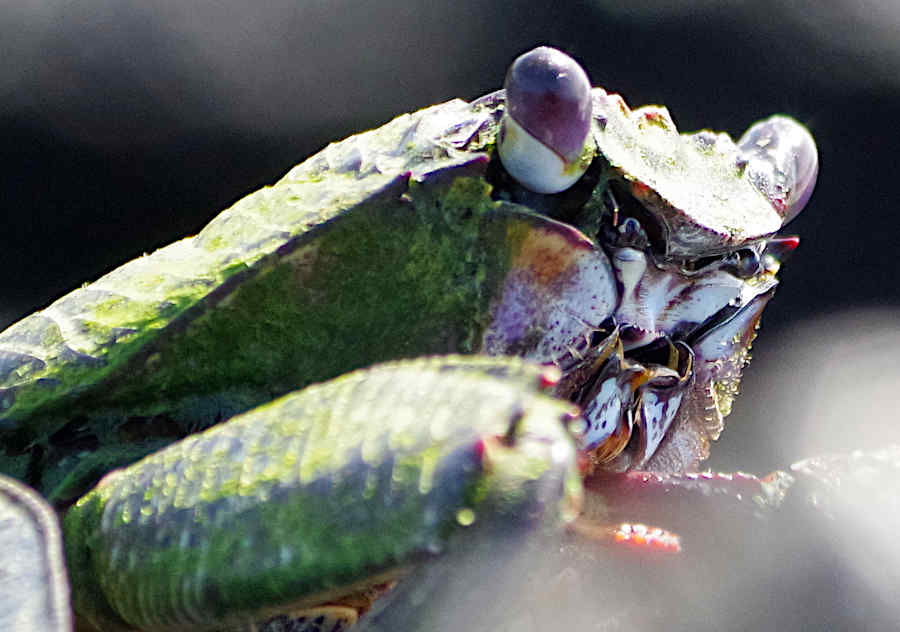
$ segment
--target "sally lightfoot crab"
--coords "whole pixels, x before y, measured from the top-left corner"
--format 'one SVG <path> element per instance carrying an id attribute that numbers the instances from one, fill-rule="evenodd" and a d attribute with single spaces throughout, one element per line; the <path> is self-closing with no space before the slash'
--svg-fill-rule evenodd
<path id="1" fill-rule="evenodd" d="M 198 234 L 129 263 L 0 333 L 0 428 L 3 438 L 2 471 L 38 490 L 64 516 L 65 552 L 76 610 L 82 622 L 103 629 L 338 629 L 353 622 L 402 578 L 458 547 L 480 551 L 501 531 L 555 530 L 576 517 L 584 488 L 595 515 L 604 485 L 624 485 L 635 470 L 678 476 L 704 460 L 728 413 L 762 312 L 774 292 L 779 266 L 798 240 L 775 235 L 808 201 L 818 171 L 815 144 L 803 125 L 780 115 L 752 126 L 736 144 L 724 133 L 679 134 L 665 107 L 629 108 L 620 97 L 590 86 L 583 69 L 560 51 L 543 46 L 514 61 L 502 90 L 469 103 L 454 99 L 330 146 L 218 216 Z M 581 514 L 574 531 L 676 548 L 668 533 L 634 525 L 616 528 Z M 310 386 L 386 360 L 464 353 L 385 365 Z"/>

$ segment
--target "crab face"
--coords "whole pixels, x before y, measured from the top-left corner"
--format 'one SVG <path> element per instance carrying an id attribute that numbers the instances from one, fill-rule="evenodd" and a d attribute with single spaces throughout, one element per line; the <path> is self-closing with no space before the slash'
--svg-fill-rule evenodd
<path id="1" fill-rule="evenodd" d="M 453 101 L 398 118 L 382 127 L 334 144 L 217 217 L 201 233 L 131 262 L 0 333 L 0 467 L 44 492 L 65 515 L 66 554 L 78 611 L 119 628 L 203 625 L 209 628 L 270 618 L 351 610 L 350 621 L 406 570 L 436 553 L 475 518 L 507 535 L 509 526 L 551 513 L 569 519 L 581 493 L 581 473 L 594 485 L 606 472 L 647 468 L 657 473 L 689 470 L 704 457 L 727 415 L 761 313 L 774 292 L 779 265 L 798 240 L 774 235 L 808 200 L 817 172 L 815 145 L 800 124 L 780 116 L 754 126 L 737 145 L 724 134 L 679 135 L 664 108 L 629 109 L 619 97 L 588 87 L 583 71 L 563 53 L 540 48 L 510 70 L 506 91 L 469 103 Z M 304 386 L 386 360 L 450 353 L 465 355 L 376 368 L 304 390 Z M 100 475 L 160 449 L 153 457 L 107 476 L 83 497 Z M 582 415 L 537 391 L 546 388 L 578 404 Z M 241 412 L 208 433 L 184 437 Z M 484 531 L 486 548 L 492 547 L 495 531 Z"/>
<path id="2" fill-rule="evenodd" d="M 685 471 L 707 456 L 709 440 L 717 439 L 730 408 L 764 307 L 773 294 L 781 261 L 799 244 L 797 238 L 774 235 L 806 205 L 814 186 L 819 164 L 814 141 L 802 124 L 781 115 L 753 125 L 736 145 L 726 133 L 679 134 L 666 108 L 651 106 L 631 110 L 620 97 L 596 88 L 589 94 L 580 89 L 583 71 L 561 52 L 540 48 L 517 59 L 507 77 L 505 96 L 498 92 L 481 100 L 500 118 L 498 153 L 511 179 L 501 182 L 498 195 L 536 207 L 550 215 L 562 217 L 584 232 L 568 238 L 570 258 L 582 260 L 562 283 L 556 274 L 548 285 L 546 270 L 560 259 L 544 250 L 514 268 L 497 310 L 486 349 L 494 353 L 518 353 L 542 362 L 554 362 L 564 370 L 559 392 L 582 406 L 586 424 L 581 440 L 587 466 L 620 470 L 648 468 L 660 471 Z M 546 174 L 560 170 L 541 157 L 546 154 L 566 165 L 577 164 L 577 156 L 596 155 L 588 173 L 568 192 L 542 197 L 532 192 L 559 191 L 546 185 Z M 584 135 L 580 112 L 591 104 L 591 133 Z M 541 330 L 531 347 L 521 345 L 529 328 Z M 573 216 L 568 215 L 572 197 L 588 198 Z M 544 313 L 523 309 L 528 305 L 543 305 Z"/>

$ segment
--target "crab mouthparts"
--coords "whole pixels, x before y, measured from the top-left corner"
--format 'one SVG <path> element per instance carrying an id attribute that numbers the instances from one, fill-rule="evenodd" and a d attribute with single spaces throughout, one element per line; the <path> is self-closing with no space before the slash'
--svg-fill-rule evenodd
<path id="1" fill-rule="evenodd" d="M 782 259 L 797 247 L 797 237 L 777 237 L 759 248 L 763 255 L 758 273 L 744 280 L 718 269 L 698 277 L 684 276 L 655 266 L 640 253 L 638 257 L 646 266 L 632 288 L 634 301 L 629 302 L 627 283 L 616 317 L 631 316 L 632 323 L 613 328 L 601 346 L 614 352 L 592 374 L 574 376 L 582 382 L 569 393 L 570 399 L 582 408 L 587 426 L 579 441 L 589 471 L 596 469 L 619 471 L 656 467 L 653 456 L 686 426 L 696 431 L 688 417 L 702 411 L 702 451 L 695 460 L 703 460 L 709 439 L 716 439 L 728 412 L 762 312 L 777 284 L 774 276 Z M 705 316 L 704 311 L 718 306 L 711 314 Z"/>

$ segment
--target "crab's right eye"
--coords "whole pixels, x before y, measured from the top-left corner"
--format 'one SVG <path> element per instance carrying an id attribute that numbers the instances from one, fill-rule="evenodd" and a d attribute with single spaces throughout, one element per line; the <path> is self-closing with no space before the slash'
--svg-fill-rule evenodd
<path id="1" fill-rule="evenodd" d="M 568 55 L 550 47 L 539 47 L 517 58 L 509 68 L 504 85 L 506 92 L 506 106 L 498 139 L 498 153 L 505 168 L 522 186 L 539 193 L 555 193 L 567 189 L 579 179 L 588 166 L 592 153 L 586 145 L 590 131 L 592 106 L 590 83 L 583 69 Z"/>
<path id="2" fill-rule="evenodd" d="M 747 162 L 747 169 L 750 179 L 759 191 L 763 193 L 782 217 L 784 225 L 795 217 L 806 205 L 814 189 L 818 171 L 818 156 L 815 142 L 807 129 L 791 117 L 776 115 L 753 125 L 743 134 L 738 143 L 742 156 Z"/>
<path id="3" fill-rule="evenodd" d="M 725 269 L 729 270 L 738 277 L 742 279 L 748 279 L 759 274 L 761 267 L 761 262 L 758 253 L 751 248 L 746 248 L 733 253 L 724 258 L 723 262 Z"/>

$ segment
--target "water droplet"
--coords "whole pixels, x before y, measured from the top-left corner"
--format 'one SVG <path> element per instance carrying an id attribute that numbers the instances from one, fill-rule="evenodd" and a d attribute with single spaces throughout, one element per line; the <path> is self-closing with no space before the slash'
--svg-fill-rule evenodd
<path id="1" fill-rule="evenodd" d="M 568 428 L 571 433 L 576 436 L 579 436 L 583 434 L 587 431 L 587 423 L 584 419 L 579 417 L 570 423 Z"/>
<path id="2" fill-rule="evenodd" d="M 462 508 L 457 511 L 456 518 L 458 523 L 462 526 L 469 526 L 474 523 L 476 518 L 475 513 L 472 509 L 468 508 Z"/>

